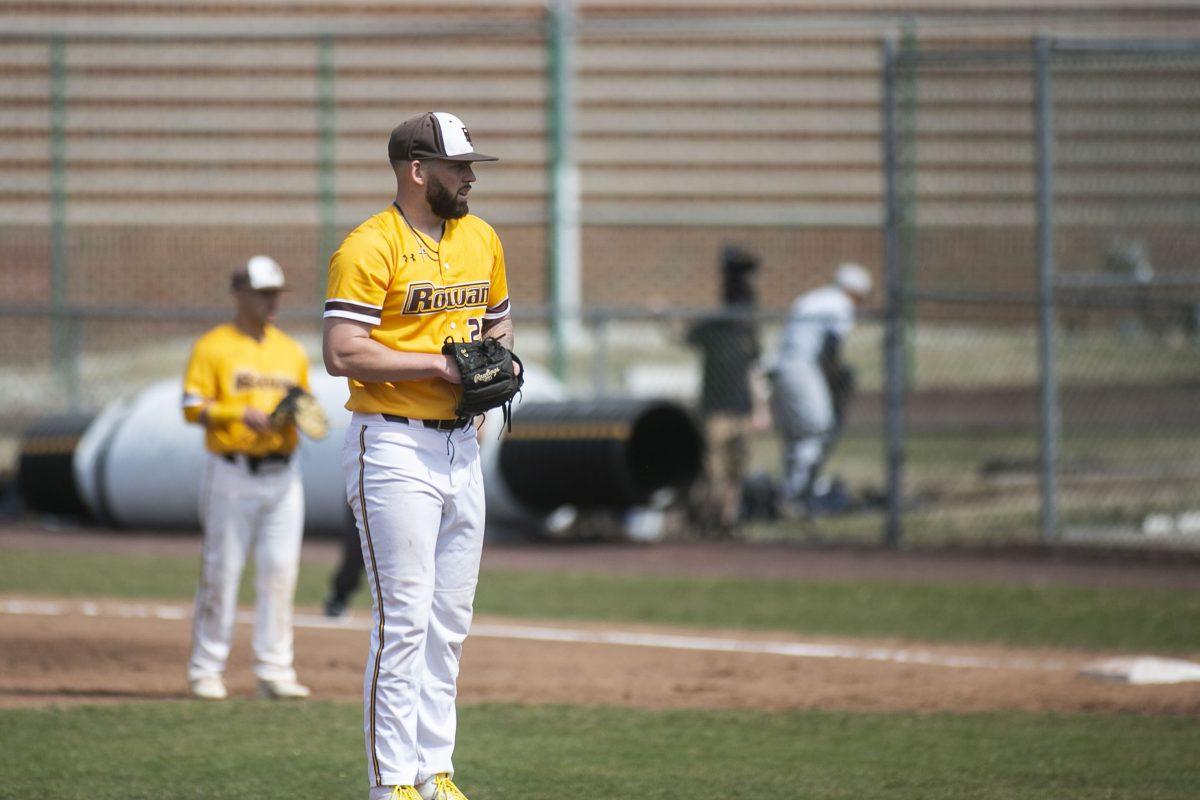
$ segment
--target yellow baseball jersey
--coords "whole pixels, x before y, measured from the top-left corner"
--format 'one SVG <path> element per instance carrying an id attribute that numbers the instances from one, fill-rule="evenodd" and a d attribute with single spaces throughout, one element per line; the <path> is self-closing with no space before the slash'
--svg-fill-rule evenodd
<path id="1" fill-rule="evenodd" d="M 446 222 L 440 244 L 425 239 L 412 230 L 394 205 L 370 218 L 349 234 L 331 259 L 324 316 L 365 322 L 373 326 L 370 338 L 392 349 L 404 352 L 440 353 L 446 339 L 463 341 L 480 340 L 484 321 L 501 320 L 511 312 L 502 246 L 492 226 L 472 215 Z M 394 414 L 420 419 L 454 419 L 460 388 L 438 378 L 386 383 L 364 383 L 350 378 L 350 398 L 345 407 L 356 412 Z"/>
<path id="2" fill-rule="evenodd" d="M 183 391 L 183 411 L 188 422 L 199 423 L 201 411 L 207 410 L 206 448 L 215 453 L 241 453 L 257 456 L 273 453 L 291 453 L 297 445 L 297 432 L 293 425 L 259 434 L 240 421 L 246 408 L 252 407 L 269 414 L 293 385 L 308 390 L 308 357 L 299 343 L 272 325 L 268 325 L 261 342 L 245 334 L 233 324 L 224 324 L 209 331 L 196 342 L 185 372 Z"/>

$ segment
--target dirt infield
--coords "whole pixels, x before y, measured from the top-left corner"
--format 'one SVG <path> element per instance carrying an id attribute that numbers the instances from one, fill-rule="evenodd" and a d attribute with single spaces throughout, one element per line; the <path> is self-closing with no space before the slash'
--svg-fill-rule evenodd
<path id="1" fill-rule="evenodd" d="M 1200 685 L 1128 686 L 1080 677 L 1079 668 L 1105 654 L 1037 649 L 949 646 L 897 641 L 802 639 L 790 634 L 666 630 L 637 625 L 515 621 L 482 617 L 465 650 L 461 687 L 463 702 L 494 701 L 672 707 L 938 711 L 1047 710 L 1073 712 L 1200 713 Z M 852 577 L 911 581 L 956 580 L 1097 585 L 1200 586 L 1195 563 L 1170 561 L 1125 563 L 1102 556 L 1056 557 L 1033 553 L 880 553 L 876 551 L 825 551 L 726 544 L 677 543 L 660 546 L 570 545 L 488 547 L 485 564 L 489 568 L 563 569 L 830 579 Z M 33 598 L 24 612 L 14 596 L 0 596 L 7 603 L 0 615 L 0 707 L 92 702 L 183 699 L 189 630 L 186 606 L 160 606 L 154 614 L 116 602 L 63 601 L 46 611 L 46 598 Z M 349 700 L 359 697 L 367 643 L 366 620 L 360 616 L 343 627 L 325 628 L 317 617 L 297 624 L 297 668 L 319 698 Z M 198 552 L 195 537 L 113 536 L 0 528 L 0 549 L 38 547 L 115 552 Z M 508 624 L 590 639 L 620 631 L 627 642 L 643 637 L 678 635 L 705 637 L 694 649 L 677 649 L 668 638 L 621 644 L 590 641 L 548 641 L 504 633 Z M 234 695 L 252 696 L 248 625 L 240 624 L 227 678 Z M 821 657 L 731 651 L 764 643 L 842 646 L 847 656 Z M 304 551 L 307 560 L 333 563 L 336 547 L 329 542 L 310 542 Z"/>

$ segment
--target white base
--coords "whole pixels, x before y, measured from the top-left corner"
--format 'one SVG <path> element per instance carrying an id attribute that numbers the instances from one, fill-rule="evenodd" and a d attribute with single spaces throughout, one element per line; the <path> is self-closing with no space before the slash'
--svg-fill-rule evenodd
<path id="1" fill-rule="evenodd" d="M 1158 684 L 1169 684 L 1200 681 L 1200 664 L 1183 660 L 1145 656 L 1112 658 L 1085 665 L 1080 674 L 1087 677 L 1110 681 L 1137 685 Z"/>

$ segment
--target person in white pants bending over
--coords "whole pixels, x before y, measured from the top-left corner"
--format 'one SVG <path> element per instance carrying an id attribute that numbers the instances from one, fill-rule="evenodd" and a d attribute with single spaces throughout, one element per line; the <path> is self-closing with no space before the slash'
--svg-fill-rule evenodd
<path id="1" fill-rule="evenodd" d="M 843 342 L 854 326 L 856 310 L 871 292 L 872 280 L 869 272 L 859 264 L 847 263 L 837 267 L 832 283 L 803 294 L 793 302 L 786 321 L 776 362 L 768 374 L 772 381 L 771 408 L 776 427 L 782 440 L 784 475 L 781 504 L 786 515 L 816 512 L 825 493 L 819 471 L 833 448 L 841 431 L 845 408 L 854 387 L 853 372 L 842 360 Z"/>

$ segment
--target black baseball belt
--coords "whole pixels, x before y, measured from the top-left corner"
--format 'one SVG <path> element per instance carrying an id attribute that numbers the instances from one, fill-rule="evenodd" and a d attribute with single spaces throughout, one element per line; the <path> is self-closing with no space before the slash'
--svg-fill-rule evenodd
<path id="1" fill-rule="evenodd" d="M 261 467 L 271 464 L 286 464 L 292 459 L 292 453 L 269 453 L 259 456 L 253 456 L 241 453 L 224 453 L 220 456 L 228 462 L 235 464 L 241 459 L 245 461 L 246 466 L 251 473 L 257 473 Z"/>
<path id="2" fill-rule="evenodd" d="M 434 419 L 411 419 L 404 416 L 388 414 L 385 413 L 380 416 L 387 421 L 396 422 L 407 424 L 412 423 L 418 423 L 427 428 L 443 431 L 451 431 L 466 427 L 472 421 L 468 418 L 461 418 L 444 420 Z"/>

